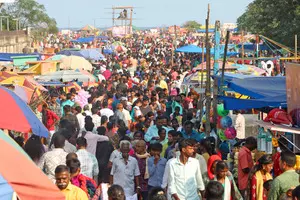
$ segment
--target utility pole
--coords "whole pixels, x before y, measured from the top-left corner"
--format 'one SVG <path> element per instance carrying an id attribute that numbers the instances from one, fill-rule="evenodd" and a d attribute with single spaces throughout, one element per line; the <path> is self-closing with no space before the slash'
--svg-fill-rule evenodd
<path id="1" fill-rule="evenodd" d="M 210 133 L 211 132 L 210 119 L 211 100 L 211 90 L 210 75 L 211 71 L 210 66 L 210 47 L 208 31 L 209 24 L 210 10 L 210 4 L 208 4 L 207 18 L 206 21 L 206 71 L 207 75 L 206 86 L 206 92 L 205 90 L 206 96 L 206 119 L 205 132 L 208 137 Z"/>

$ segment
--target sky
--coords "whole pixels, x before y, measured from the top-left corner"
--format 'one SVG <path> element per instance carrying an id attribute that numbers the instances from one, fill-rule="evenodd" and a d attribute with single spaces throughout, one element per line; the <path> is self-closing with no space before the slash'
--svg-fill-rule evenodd
<path id="1" fill-rule="evenodd" d="M 201 24 L 205 24 L 205 20 L 207 13 L 208 4 L 210 4 L 210 24 L 214 24 L 215 20 L 219 20 L 223 23 L 235 23 L 237 18 L 245 11 L 248 4 L 254 0 L 35 0 L 44 5 L 49 16 L 56 19 L 59 28 L 64 28 L 71 27 L 75 28 L 82 27 L 88 24 L 98 27 L 108 27 L 112 26 L 112 6 L 131 6 L 135 7 L 133 17 L 137 19 L 132 21 L 134 26 L 141 27 L 157 27 L 175 25 L 181 25 L 185 22 L 191 20 L 195 20 Z"/>

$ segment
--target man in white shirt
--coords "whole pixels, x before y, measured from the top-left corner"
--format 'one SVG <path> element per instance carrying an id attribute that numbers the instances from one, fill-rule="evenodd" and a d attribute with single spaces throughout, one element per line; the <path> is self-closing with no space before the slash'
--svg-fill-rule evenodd
<path id="1" fill-rule="evenodd" d="M 80 106 L 76 106 L 75 109 L 76 113 L 76 117 L 77 117 L 80 129 L 83 129 L 84 127 L 85 121 L 85 117 L 82 113 L 82 108 Z"/>
<path id="2" fill-rule="evenodd" d="M 61 165 L 66 163 L 66 157 L 68 153 L 64 151 L 65 139 L 65 137 L 61 134 L 57 134 L 54 138 L 53 136 L 54 149 L 50 151 L 45 153 L 41 158 L 38 164 L 38 167 L 45 172 L 49 179 L 53 181 L 54 184 L 55 182 L 55 170 L 58 165 Z"/>
<path id="3" fill-rule="evenodd" d="M 98 114 L 98 108 L 92 108 L 92 120 L 96 128 L 100 127 L 101 125 L 101 118 Z"/>
<path id="4" fill-rule="evenodd" d="M 85 122 L 85 130 L 87 131 L 84 131 L 77 136 L 80 137 L 84 137 L 87 141 L 87 146 L 86 150 L 92 154 L 95 155 L 97 147 L 97 143 L 100 142 L 105 141 L 109 141 L 109 139 L 107 136 L 101 135 L 96 134 L 92 132 L 94 129 L 94 125 L 90 116 L 87 116 Z"/>
<path id="5" fill-rule="evenodd" d="M 87 145 L 87 141 L 85 138 L 81 137 L 79 137 L 76 142 L 78 150 L 76 153 L 80 162 L 81 173 L 84 175 L 93 179 L 96 180 L 98 179 L 98 175 L 99 171 L 98 162 L 95 155 L 94 155 L 90 153 L 86 150 Z"/>
<path id="6" fill-rule="evenodd" d="M 124 116 L 126 121 L 124 121 L 127 127 L 130 128 L 131 120 L 131 116 L 129 112 L 126 108 L 127 108 L 127 98 L 125 97 L 121 97 L 120 99 L 121 103 L 123 106 L 122 112 Z"/>
<path id="7" fill-rule="evenodd" d="M 110 109 L 108 107 L 108 103 L 109 102 L 105 101 L 102 103 L 102 107 L 104 107 L 100 110 L 101 116 L 107 116 L 108 119 L 111 118 L 109 117 L 114 115 L 114 112 Z"/>
<path id="8" fill-rule="evenodd" d="M 179 200 L 200 200 L 199 191 L 203 197 L 204 193 L 205 187 L 203 182 L 199 164 L 199 160 L 192 158 L 194 151 L 193 142 L 189 139 L 183 139 L 179 144 L 180 156 L 170 161 L 170 165 L 168 181 L 168 189 L 171 195 L 172 199 Z"/>
<path id="9" fill-rule="evenodd" d="M 129 156 L 130 146 L 130 142 L 124 140 L 120 142 L 120 146 L 121 156 L 119 156 L 114 159 L 111 171 L 110 178 L 110 184 L 117 184 L 123 187 L 126 197 L 126 199 L 128 199 L 133 196 L 134 196 L 135 193 L 140 193 L 140 186 L 139 179 L 140 173 L 138 164 L 137 160 L 133 157 Z"/>
<path id="10" fill-rule="evenodd" d="M 237 134 L 236 138 L 241 139 L 245 139 L 245 117 L 242 115 L 240 110 L 238 110 L 237 113 L 237 115 L 235 123 L 235 127 Z"/>

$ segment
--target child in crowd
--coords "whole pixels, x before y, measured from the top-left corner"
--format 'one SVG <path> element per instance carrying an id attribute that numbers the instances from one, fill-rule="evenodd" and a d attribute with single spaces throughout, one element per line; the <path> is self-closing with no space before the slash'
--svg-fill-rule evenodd
<path id="1" fill-rule="evenodd" d="M 206 192 L 205 194 L 206 200 L 223 200 L 224 189 L 221 183 L 217 181 L 211 181 L 207 184 L 206 188 Z"/>
<path id="2" fill-rule="evenodd" d="M 265 182 L 264 182 L 263 186 L 266 191 L 267 191 L 267 195 L 265 196 L 268 196 L 270 190 L 272 185 L 273 180 L 271 180 L 273 179 L 269 180 Z"/>

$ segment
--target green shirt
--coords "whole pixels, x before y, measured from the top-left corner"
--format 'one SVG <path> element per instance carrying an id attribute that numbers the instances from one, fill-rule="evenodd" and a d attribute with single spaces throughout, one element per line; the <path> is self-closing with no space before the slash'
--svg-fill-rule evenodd
<path id="1" fill-rule="evenodd" d="M 269 193 L 268 200 L 278 200 L 282 194 L 286 193 L 289 189 L 294 188 L 299 185 L 299 174 L 294 171 L 296 170 L 290 170 L 286 171 L 282 174 L 274 179 L 271 189 Z"/>

